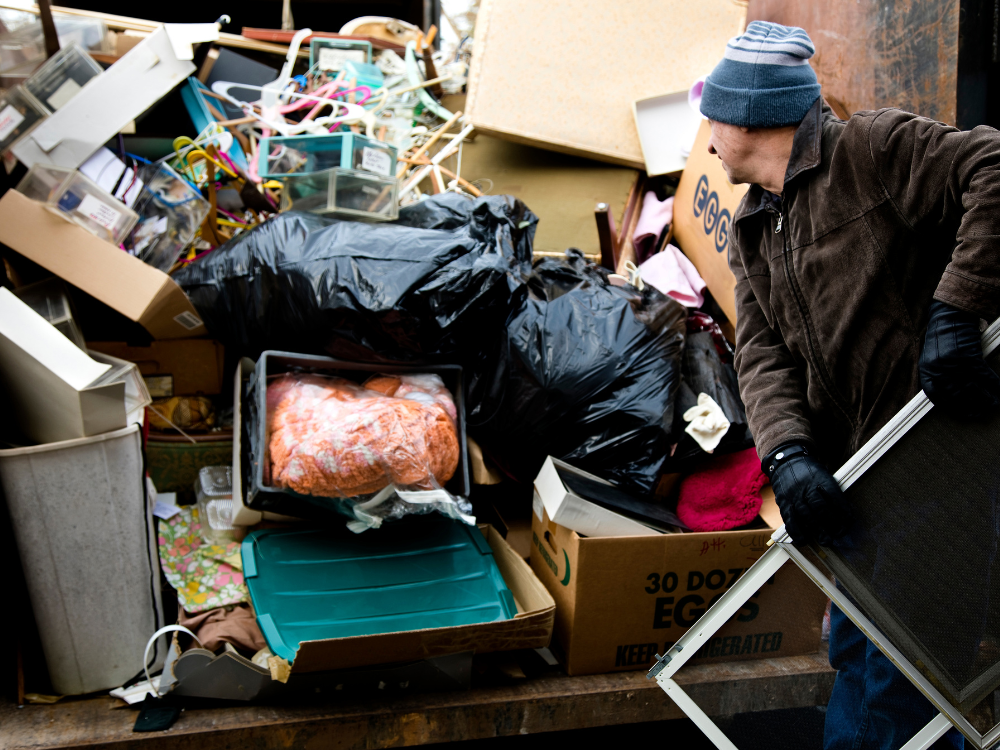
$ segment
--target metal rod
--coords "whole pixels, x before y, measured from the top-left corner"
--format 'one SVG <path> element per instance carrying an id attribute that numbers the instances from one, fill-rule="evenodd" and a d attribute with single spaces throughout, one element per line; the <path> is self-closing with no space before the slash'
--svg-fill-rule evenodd
<path id="1" fill-rule="evenodd" d="M 684 691 L 672 680 L 662 680 L 660 685 L 671 699 L 701 730 L 709 740 L 713 742 L 719 750 L 739 750 L 718 727 Z"/>
<path id="2" fill-rule="evenodd" d="M 927 750 L 934 742 L 940 738 L 952 728 L 952 724 L 945 715 L 940 713 L 908 741 L 900 750 Z"/>

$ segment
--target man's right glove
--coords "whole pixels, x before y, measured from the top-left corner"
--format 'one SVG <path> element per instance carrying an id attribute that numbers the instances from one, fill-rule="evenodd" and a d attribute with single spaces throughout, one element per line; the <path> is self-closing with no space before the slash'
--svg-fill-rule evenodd
<path id="1" fill-rule="evenodd" d="M 828 545 L 847 531 L 851 519 L 846 500 L 837 482 L 822 464 L 810 455 L 810 449 L 803 444 L 785 444 L 769 454 L 762 463 L 762 469 L 771 481 L 786 530 L 795 544 L 817 543 Z"/>
<path id="2" fill-rule="evenodd" d="M 919 360 L 919 373 L 921 386 L 932 403 L 958 419 L 969 420 L 982 419 L 991 415 L 1000 404 L 1000 378 L 987 364 L 984 359 L 977 316 L 957 309 L 939 301 L 933 301 L 930 307 L 930 315 Z"/>

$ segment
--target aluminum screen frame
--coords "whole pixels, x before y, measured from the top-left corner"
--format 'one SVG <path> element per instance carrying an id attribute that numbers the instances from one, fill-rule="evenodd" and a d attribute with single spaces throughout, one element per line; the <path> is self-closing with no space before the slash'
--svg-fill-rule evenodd
<path id="1" fill-rule="evenodd" d="M 830 579 L 830 573 L 817 566 L 806 552 L 794 546 L 783 526 L 772 535 L 769 549 L 663 656 L 659 656 L 647 675 L 647 679 L 654 679 L 686 715 L 693 720 L 720 750 L 739 750 L 672 678 L 676 673 L 739 609 L 785 562 L 793 561 L 900 670 L 930 701 L 941 713 L 933 719 L 908 742 L 902 750 L 925 750 L 954 725 L 974 747 L 985 750 L 1000 741 L 1000 719 L 985 733 L 979 732 L 963 714 L 961 707 L 939 690 L 894 644 Z M 933 406 L 922 390 L 833 476 L 844 491 L 850 487 L 931 410 Z M 1000 319 L 985 331 L 982 338 L 984 357 L 989 357 L 1000 344 Z M 987 675 L 994 675 L 1000 682 L 1000 662 L 983 674 L 983 681 L 989 682 Z M 831 550 L 816 547 L 809 550 L 815 555 L 829 559 Z"/>

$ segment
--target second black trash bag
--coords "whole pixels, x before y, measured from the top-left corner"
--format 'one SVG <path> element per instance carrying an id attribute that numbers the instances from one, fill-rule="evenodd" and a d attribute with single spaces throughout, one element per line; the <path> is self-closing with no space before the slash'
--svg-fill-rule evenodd
<path id="1" fill-rule="evenodd" d="M 508 471 L 524 483 L 531 483 L 548 454 L 642 494 L 653 490 L 670 447 L 676 393 L 679 385 L 686 316 L 685 307 L 649 286 L 642 293 L 630 286 L 612 287 L 604 270 L 586 262 L 580 254 L 570 250 L 565 261 L 544 260 L 537 263 L 528 281 L 530 296 L 508 324 L 508 354 L 504 389 L 488 406 L 480 408 L 487 418 L 474 432 Z"/>
<path id="2" fill-rule="evenodd" d="M 537 219 L 524 204 L 508 196 L 490 196 L 474 200 L 448 192 L 401 210 L 398 222 L 379 224 L 333 219 L 297 212 L 285 213 L 240 236 L 177 273 L 174 278 L 187 293 L 213 336 L 243 355 L 254 357 L 266 349 L 328 354 L 365 361 L 423 359 L 464 363 L 475 360 L 486 338 L 501 339 L 504 324 L 524 295 L 523 276 L 530 270 L 531 246 Z"/>

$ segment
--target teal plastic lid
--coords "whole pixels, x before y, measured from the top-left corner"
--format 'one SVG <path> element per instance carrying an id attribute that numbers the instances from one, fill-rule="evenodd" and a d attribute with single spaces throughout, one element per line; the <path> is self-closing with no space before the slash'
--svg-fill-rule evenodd
<path id="1" fill-rule="evenodd" d="M 517 614 L 513 597 L 502 578 L 490 548 L 477 528 L 432 513 L 357 535 L 342 529 L 302 530 L 263 529 L 252 532 L 241 545 L 244 573 L 259 624 L 272 653 L 292 663 L 301 642 L 356 636 L 457 626 L 507 620 Z"/>

